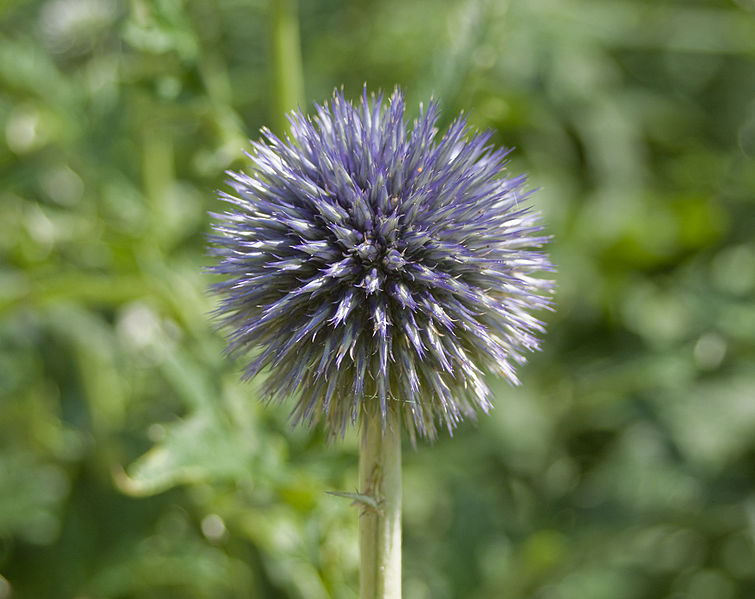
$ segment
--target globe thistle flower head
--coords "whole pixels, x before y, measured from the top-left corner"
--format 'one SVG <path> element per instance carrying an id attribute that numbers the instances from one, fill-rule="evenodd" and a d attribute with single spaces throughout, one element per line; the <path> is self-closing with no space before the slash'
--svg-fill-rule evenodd
<path id="1" fill-rule="evenodd" d="M 291 133 L 282 140 L 263 128 L 263 139 L 252 144 L 250 173 L 228 172 L 234 193 L 220 193 L 231 209 L 216 216 L 211 252 L 218 258 L 212 271 L 223 278 L 213 288 L 223 298 L 216 313 L 228 331 L 228 351 L 249 357 L 244 377 L 251 378 L 266 369 L 263 393 L 269 399 L 295 398 L 293 421 L 324 422 L 330 436 L 342 435 L 348 426 L 367 416 L 380 416 L 385 424 L 390 412 L 399 412 L 411 436 L 435 437 L 440 424 L 451 430 L 462 420 L 492 407 L 483 373 L 495 372 L 516 385 L 515 367 L 525 361 L 524 353 L 539 348 L 535 335 L 543 326 L 530 312 L 549 306 L 550 282 L 538 274 L 551 269 L 536 213 L 525 205 L 524 176 L 510 177 L 505 173 L 505 150 L 490 146 L 490 133 L 471 133 L 463 117 L 458 118 L 440 138 L 436 127 L 439 106 L 433 101 L 408 128 L 403 95 L 398 90 L 388 99 L 364 93 L 360 101 L 351 104 L 339 91 L 310 118 L 297 111 L 290 115 Z"/>

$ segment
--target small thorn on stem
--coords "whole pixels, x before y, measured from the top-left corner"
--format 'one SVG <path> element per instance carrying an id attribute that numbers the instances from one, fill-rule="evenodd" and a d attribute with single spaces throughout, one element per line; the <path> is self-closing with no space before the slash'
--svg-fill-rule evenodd
<path id="1" fill-rule="evenodd" d="M 383 511 L 380 506 L 378 500 L 374 497 L 368 494 L 360 493 L 356 491 L 352 493 L 335 491 L 327 491 L 326 493 L 334 496 L 347 498 L 348 499 L 353 499 L 351 505 L 356 506 L 361 506 L 365 509 L 371 510 L 375 512 L 380 516 L 383 516 Z"/>

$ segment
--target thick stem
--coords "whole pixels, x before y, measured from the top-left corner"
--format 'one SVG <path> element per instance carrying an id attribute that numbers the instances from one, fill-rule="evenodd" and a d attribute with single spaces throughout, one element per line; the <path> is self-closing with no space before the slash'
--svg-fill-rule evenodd
<path id="1" fill-rule="evenodd" d="M 360 580 L 360 599 L 401 599 L 401 444 L 400 423 L 396 415 L 383 427 L 379 417 L 366 417 L 362 424 L 359 469 L 360 493 L 375 499 L 376 507 L 365 505 L 360 516 L 360 547 L 361 557 Z"/>

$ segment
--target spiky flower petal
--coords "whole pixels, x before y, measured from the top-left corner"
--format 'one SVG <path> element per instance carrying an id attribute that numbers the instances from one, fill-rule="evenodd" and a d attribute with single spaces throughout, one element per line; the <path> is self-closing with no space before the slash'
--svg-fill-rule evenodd
<path id="1" fill-rule="evenodd" d="M 452 430 L 463 418 L 492 407 L 482 373 L 490 371 L 516 383 L 515 365 L 524 363 L 523 352 L 539 348 L 535 335 L 543 326 L 530 312 L 548 305 L 550 282 L 537 275 L 552 268 L 541 248 L 547 239 L 539 234 L 538 215 L 524 205 L 523 176 L 508 178 L 504 172 L 506 151 L 489 145 L 490 133 L 472 134 L 461 116 L 439 140 L 436 127 L 439 106 L 432 101 L 407 130 L 403 95 L 397 90 L 388 101 L 365 94 L 355 105 L 338 93 L 311 118 L 292 112 L 290 137 L 282 140 L 263 128 L 263 140 L 253 143 L 251 174 L 228 172 L 235 195 L 220 193 L 233 208 L 217 218 L 212 250 L 219 260 L 212 270 L 224 278 L 214 289 L 223 297 L 218 313 L 229 330 L 229 352 L 254 356 L 244 372 L 248 379 L 268 368 L 264 391 L 269 399 L 295 396 L 294 421 L 325 421 L 329 434 L 338 435 L 365 413 L 386 419 L 389 410 L 401 411 L 410 434 L 433 438 L 440 423 Z"/>

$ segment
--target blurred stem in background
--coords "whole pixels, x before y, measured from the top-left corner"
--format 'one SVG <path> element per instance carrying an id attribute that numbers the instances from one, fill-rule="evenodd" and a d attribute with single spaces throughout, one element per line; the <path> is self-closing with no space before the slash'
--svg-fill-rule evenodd
<path id="1" fill-rule="evenodd" d="M 304 104 L 304 91 L 298 19 L 297 0 L 271 0 L 271 12 L 273 36 L 272 43 L 272 54 L 274 70 L 273 77 L 274 100 L 272 104 L 274 112 L 273 119 L 278 134 L 283 133 L 288 127 L 286 113 Z"/>

